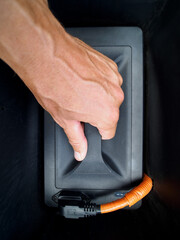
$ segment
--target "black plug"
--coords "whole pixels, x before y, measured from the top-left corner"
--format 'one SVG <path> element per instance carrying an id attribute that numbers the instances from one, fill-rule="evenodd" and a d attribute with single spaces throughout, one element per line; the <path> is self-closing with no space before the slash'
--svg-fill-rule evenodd
<path id="1" fill-rule="evenodd" d="M 58 204 L 60 215 L 64 216 L 66 218 L 76 219 L 81 218 L 92 216 L 94 216 L 100 213 L 100 206 L 90 202 L 89 198 L 84 194 L 79 192 L 71 191 L 61 191 L 58 197 Z"/>

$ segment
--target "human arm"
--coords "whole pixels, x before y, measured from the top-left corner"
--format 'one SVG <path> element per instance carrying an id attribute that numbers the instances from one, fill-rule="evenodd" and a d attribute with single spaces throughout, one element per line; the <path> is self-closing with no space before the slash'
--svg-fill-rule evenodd
<path id="1" fill-rule="evenodd" d="M 113 61 L 90 47 L 80 40 L 69 35 L 53 15 L 49 9 L 46 0 L 0 0 L 0 58 L 4 60 L 20 77 L 34 95 L 43 108 L 49 112 L 54 119 L 64 130 L 75 152 L 75 157 L 78 161 L 84 159 L 87 151 L 87 140 L 84 134 L 83 122 L 87 122 L 96 127 L 97 127 L 103 139 L 111 139 L 115 134 L 116 128 L 119 117 L 119 109 L 124 97 L 121 87 L 122 83 L 122 78 L 118 72 L 117 66 Z"/>

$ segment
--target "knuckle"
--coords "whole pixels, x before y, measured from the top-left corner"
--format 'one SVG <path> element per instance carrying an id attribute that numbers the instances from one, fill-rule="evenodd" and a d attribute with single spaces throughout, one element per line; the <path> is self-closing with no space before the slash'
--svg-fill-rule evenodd
<path id="1" fill-rule="evenodd" d="M 114 90 L 114 100 L 118 106 L 119 107 L 122 103 L 124 100 L 124 93 L 121 87 L 116 87 Z"/>
<path id="2" fill-rule="evenodd" d="M 117 70 L 118 72 L 118 65 L 113 61 L 112 60 L 112 64 L 116 71 Z"/>
<path id="3" fill-rule="evenodd" d="M 112 107 L 110 108 L 106 111 L 106 116 L 104 120 L 106 121 L 104 121 L 105 123 L 105 128 L 111 128 L 115 125 L 116 125 L 119 119 L 119 109 L 117 108 Z"/>
<path id="4" fill-rule="evenodd" d="M 118 88 L 116 93 L 117 101 L 118 105 L 120 106 L 124 100 L 124 93 L 122 89 L 120 88 Z"/>
<path id="5" fill-rule="evenodd" d="M 124 93 L 122 89 L 121 88 L 119 95 L 119 99 L 121 105 L 124 100 Z"/>
<path id="6" fill-rule="evenodd" d="M 123 79 L 121 75 L 119 74 L 120 87 L 123 83 Z"/>

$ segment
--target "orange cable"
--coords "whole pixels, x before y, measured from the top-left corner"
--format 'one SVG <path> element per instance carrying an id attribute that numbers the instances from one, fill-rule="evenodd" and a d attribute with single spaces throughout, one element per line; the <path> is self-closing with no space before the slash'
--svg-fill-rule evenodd
<path id="1" fill-rule="evenodd" d="M 102 204 L 100 207 L 102 215 L 104 213 L 112 212 L 123 208 L 127 206 L 131 207 L 133 205 L 143 198 L 151 191 L 152 187 L 152 179 L 145 174 L 144 173 L 143 181 L 137 186 L 129 192 L 125 194 L 125 196 L 121 199 L 119 199 L 110 203 Z"/>

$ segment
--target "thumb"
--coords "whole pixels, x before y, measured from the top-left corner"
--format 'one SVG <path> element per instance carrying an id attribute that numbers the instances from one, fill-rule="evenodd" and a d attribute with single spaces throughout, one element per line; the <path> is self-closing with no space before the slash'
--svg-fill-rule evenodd
<path id="1" fill-rule="evenodd" d="M 80 121 L 69 120 L 67 124 L 67 126 L 64 130 L 69 140 L 69 142 L 73 148 L 74 150 L 74 156 L 77 161 L 82 161 L 85 157 L 87 153 L 87 140 L 84 133 L 84 127 L 83 123 L 79 122 Z"/>

